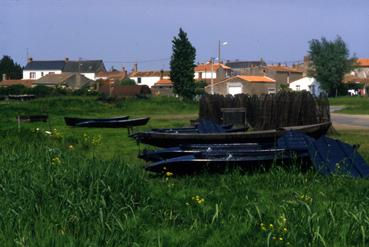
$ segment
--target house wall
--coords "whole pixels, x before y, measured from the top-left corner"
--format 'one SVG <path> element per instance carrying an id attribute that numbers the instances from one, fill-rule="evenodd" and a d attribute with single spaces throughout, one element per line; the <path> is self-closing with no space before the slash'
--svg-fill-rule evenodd
<path id="1" fill-rule="evenodd" d="M 280 88 L 280 85 L 284 84 L 287 85 L 292 82 L 298 80 L 302 78 L 302 73 L 286 72 L 280 71 L 276 71 L 261 67 L 251 67 L 253 68 L 249 68 L 242 71 L 242 75 L 266 76 L 275 80 L 276 82 L 276 88 L 277 92 Z"/>
<path id="2" fill-rule="evenodd" d="M 215 82 L 216 81 L 221 81 L 231 76 L 231 70 L 226 70 L 222 68 L 217 68 L 219 69 L 213 72 L 209 71 L 202 71 L 202 77 L 200 79 L 199 74 L 201 71 L 199 71 L 195 72 L 194 77 L 195 80 L 199 80 L 204 79 L 204 80 L 213 78 Z"/>
<path id="3" fill-rule="evenodd" d="M 216 94 L 227 95 L 228 93 L 228 85 L 233 84 L 241 84 L 242 86 L 242 93 L 251 95 L 255 95 L 268 94 L 271 90 L 275 90 L 276 85 L 274 84 L 276 83 L 255 82 L 248 82 L 238 78 L 234 78 L 236 79 L 228 80 L 224 81 L 214 85 L 214 93 Z M 211 93 L 211 86 L 208 86 L 204 88 L 207 93 Z"/>
<path id="4" fill-rule="evenodd" d="M 304 90 L 309 92 L 316 96 L 317 96 L 321 93 L 320 84 L 313 78 L 304 78 L 293 82 L 289 84 L 289 88 L 293 90 L 294 91 L 302 91 Z"/>
<path id="5" fill-rule="evenodd" d="M 135 81 L 137 85 L 147 85 L 148 87 L 152 87 L 154 84 L 160 80 L 160 76 L 154 76 L 152 77 L 141 77 L 140 76 L 141 80 L 141 83 L 138 83 L 138 79 L 139 77 L 130 77 L 130 79 L 134 80 Z M 163 79 L 170 79 L 169 76 L 164 76 Z"/>
<path id="6" fill-rule="evenodd" d="M 205 71 L 207 72 L 204 71 L 200 72 L 202 71 L 197 71 L 199 72 L 195 72 L 194 77 L 195 80 L 200 80 L 199 73 L 201 72 L 202 74 L 201 80 L 202 79 L 209 79 L 213 78 L 215 80 L 217 78 L 217 74 L 215 70 L 212 74 L 212 72 Z"/>
<path id="7" fill-rule="evenodd" d="M 23 70 L 23 79 L 28 80 L 28 79 L 32 79 L 36 80 L 41 78 L 41 77 L 46 75 L 50 73 L 60 74 L 63 72 L 60 70 L 51 70 L 35 71 L 27 70 Z M 30 78 L 30 73 L 33 72 L 34 72 L 36 77 L 34 78 Z"/>
<path id="8" fill-rule="evenodd" d="M 89 79 L 92 80 L 96 80 L 96 78 L 95 73 L 81 73 L 81 75 L 83 75 Z"/>
<path id="9" fill-rule="evenodd" d="M 151 91 L 154 96 L 173 96 L 175 95 L 173 91 L 173 87 L 163 86 L 153 86 L 152 88 L 151 86 Z"/>
<path id="10" fill-rule="evenodd" d="M 357 68 L 353 71 L 353 75 L 354 75 L 360 78 L 369 78 L 369 67 L 360 67 L 362 68 Z"/>

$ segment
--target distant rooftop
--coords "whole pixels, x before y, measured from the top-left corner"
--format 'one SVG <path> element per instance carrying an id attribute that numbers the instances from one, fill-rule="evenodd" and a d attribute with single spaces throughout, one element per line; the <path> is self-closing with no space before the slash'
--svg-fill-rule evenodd
<path id="1" fill-rule="evenodd" d="M 260 66 L 265 66 L 266 64 L 265 62 L 261 60 L 255 61 L 239 61 L 241 60 L 229 61 L 229 59 L 226 63 L 226 66 L 228 66 L 232 68 L 233 69 L 240 69 L 253 67 Z"/>
<path id="2" fill-rule="evenodd" d="M 50 60 L 48 61 L 31 61 L 25 66 L 24 70 L 63 70 L 63 69 L 65 65 L 65 61 L 63 60 Z"/>
<path id="3" fill-rule="evenodd" d="M 104 64 L 102 60 L 82 60 L 80 61 L 68 61 L 65 65 L 63 72 L 71 72 L 90 73 L 96 73 L 102 71 L 106 71 Z"/>
<path id="4" fill-rule="evenodd" d="M 65 60 L 41 60 L 43 61 L 38 60 L 34 61 L 31 58 L 28 63 L 25 67 L 24 70 L 32 71 L 36 70 L 60 70 L 64 72 L 96 73 L 100 71 L 106 71 L 104 64 L 102 60 L 91 60 L 71 61 L 67 59 Z"/>

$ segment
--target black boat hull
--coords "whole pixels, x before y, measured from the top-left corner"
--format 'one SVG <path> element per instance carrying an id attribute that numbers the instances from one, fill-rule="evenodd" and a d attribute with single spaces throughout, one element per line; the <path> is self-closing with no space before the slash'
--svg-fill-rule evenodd
<path id="1" fill-rule="evenodd" d="M 222 144 L 231 143 L 273 143 L 287 131 L 292 130 L 304 133 L 312 137 L 317 138 L 325 134 L 331 126 L 331 122 L 327 122 L 323 123 L 310 125 L 286 127 L 274 130 L 273 130 L 242 132 L 220 133 L 161 133 L 152 131 L 136 133 L 131 136 L 139 142 L 159 147 L 173 147 L 182 144 L 215 144 L 224 143 Z"/>
<path id="2" fill-rule="evenodd" d="M 148 116 L 145 118 L 130 119 L 124 120 L 118 120 L 112 121 L 114 120 L 108 121 L 88 121 L 76 124 L 76 127 L 80 127 L 97 128 L 130 128 L 132 127 L 146 125 L 149 120 Z"/>
<path id="3" fill-rule="evenodd" d="M 218 152 L 216 153 L 235 152 L 255 152 L 255 150 L 260 150 L 266 147 L 271 147 L 271 145 L 266 146 L 255 143 L 247 143 L 245 144 L 207 144 L 201 145 L 203 144 L 193 145 L 182 145 L 178 147 L 173 147 L 156 150 L 144 150 L 139 154 L 138 158 L 142 159 L 146 161 L 150 161 L 154 162 L 181 156 L 191 155 L 195 155 L 203 152 L 207 153 L 211 153 Z"/>
<path id="4" fill-rule="evenodd" d="M 272 167 L 273 164 L 289 167 L 292 165 L 297 165 L 304 169 L 309 165 L 310 159 L 307 153 L 292 154 L 289 152 L 285 152 L 281 150 L 272 150 L 268 151 L 264 150 L 266 152 L 257 155 L 253 154 L 242 153 L 238 156 L 233 153 L 234 156 L 228 154 L 228 156 L 224 155 L 204 157 L 196 157 L 199 155 L 188 155 L 161 161 L 150 164 L 144 168 L 148 171 L 158 173 L 165 173 L 169 172 L 175 175 L 191 174 L 205 171 L 210 172 L 222 172 L 236 168 L 247 171 L 266 170 Z"/>
<path id="5" fill-rule="evenodd" d="M 80 118 L 68 117 L 64 117 L 64 118 L 66 125 L 71 126 L 76 126 L 77 124 L 89 121 L 104 121 L 104 122 L 108 121 L 125 120 L 129 119 L 129 116 L 119 116 L 121 117 L 103 118 Z"/>

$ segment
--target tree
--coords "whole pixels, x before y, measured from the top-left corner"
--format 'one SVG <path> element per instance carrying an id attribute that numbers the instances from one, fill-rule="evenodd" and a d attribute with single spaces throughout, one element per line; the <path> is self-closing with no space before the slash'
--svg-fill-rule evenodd
<path id="1" fill-rule="evenodd" d="M 349 51 L 345 43 L 339 35 L 334 41 L 330 41 L 323 37 L 319 40 L 314 39 L 309 42 L 310 47 L 309 54 L 312 63 L 310 65 L 308 75 L 316 78 L 321 84 L 322 89 L 326 91 L 329 96 L 337 96 L 339 91 L 343 88 L 342 82 L 345 74 L 349 72 L 354 68 L 355 64 L 355 58 L 350 56 Z"/>
<path id="2" fill-rule="evenodd" d="M 118 85 L 122 86 L 135 85 L 136 85 L 136 83 L 133 79 L 127 78 L 120 80 L 118 84 Z"/>
<path id="3" fill-rule="evenodd" d="M 0 82 L 2 79 L 2 75 L 5 74 L 6 74 L 7 78 L 12 79 L 22 79 L 22 67 L 18 64 L 13 61 L 10 56 L 4 55 L 2 59 L 0 61 Z"/>
<path id="4" fill-rule="evenodd" d="M 174 37 L 172 41 L 172 54 L 170 64 L 170 76 L 172 83 L 173 81 L 174 92 L 180 96 L 187 99 L 192 99 L 195 94 L 194 71 L 195 66 L 196 50 L 192 45 L 188 39 L 186 33 L 180 28 L 179 32 L 178 37 Z"/>

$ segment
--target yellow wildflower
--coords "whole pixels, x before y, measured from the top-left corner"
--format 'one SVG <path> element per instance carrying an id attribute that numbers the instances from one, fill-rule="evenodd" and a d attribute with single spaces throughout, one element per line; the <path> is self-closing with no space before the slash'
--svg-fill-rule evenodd
<path id="1" fill-rule="evenodd" d="M 175 175 L 174 174 L 168 171 L 168 173 L 167 171 L 165 175 L 168 177 Z"/>
<path id="2" fill-rule="evenodd" d="M 53 166 L 54 165 L 60 165 L 61 163 L 61 162 L 60 158 L 56 156 L 57 157 L 52 158 L 51 162 Z"/>

